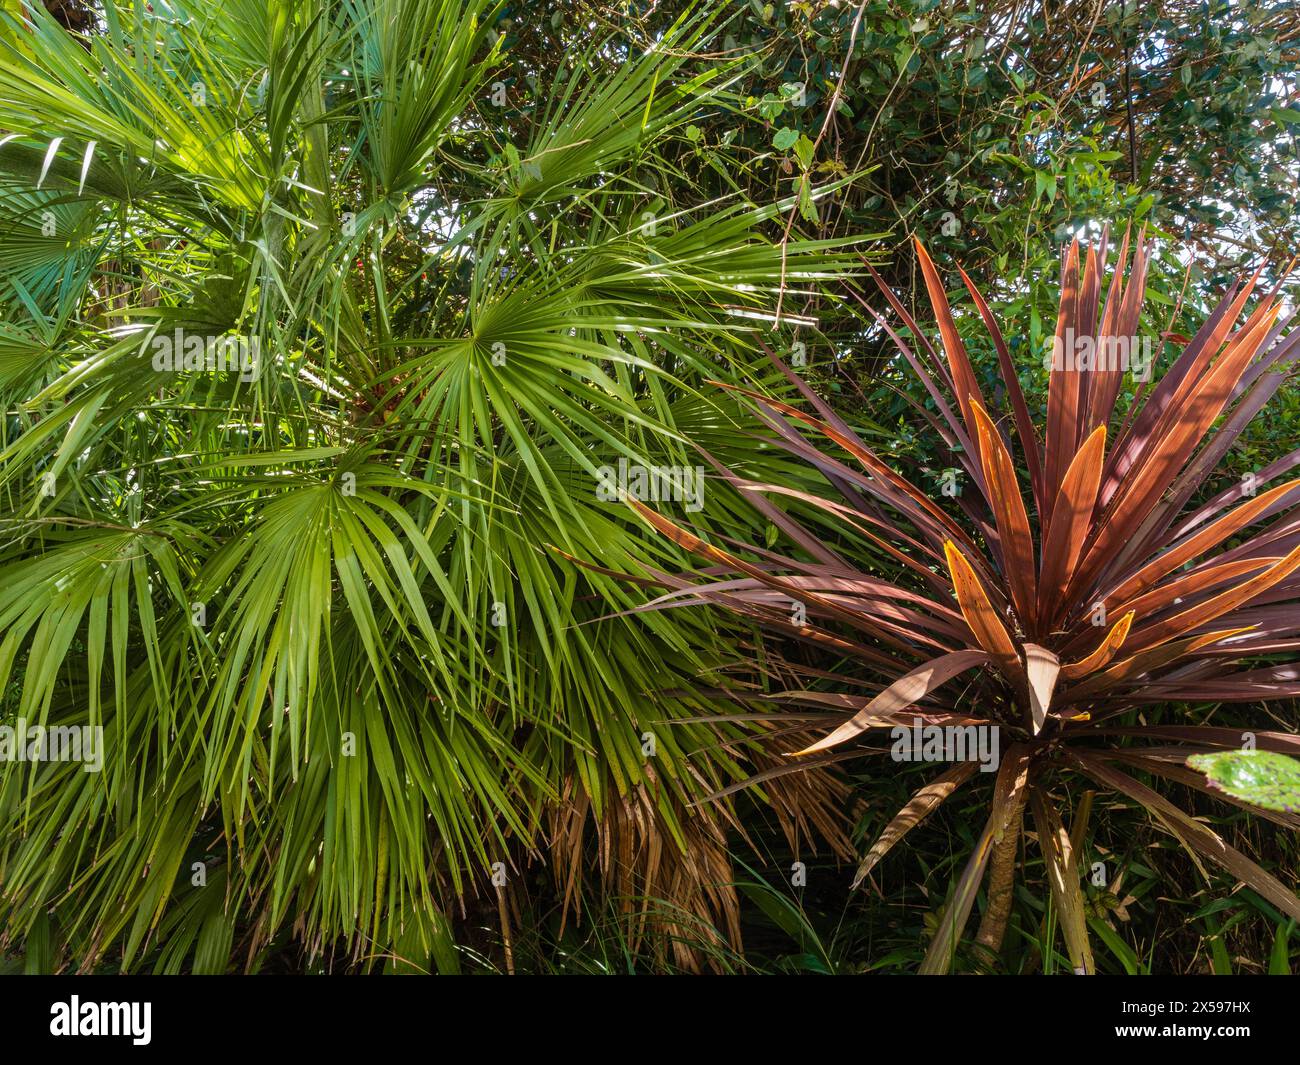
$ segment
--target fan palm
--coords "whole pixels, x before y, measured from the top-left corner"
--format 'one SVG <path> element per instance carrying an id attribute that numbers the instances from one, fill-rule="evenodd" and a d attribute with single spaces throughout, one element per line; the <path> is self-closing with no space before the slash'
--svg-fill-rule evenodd
<path id="1" fill-rule="evenodd" d="M 629 555 L 663 567 L 678 564 L 677 549 L 645 541 L 625 510 L 597 499 L 598 469 L 614 462 L 687 464 L 687 436 L 718 437 L 733 409 L 695 388 L 703 374 L 775 388 L 768 371 L 750 371 L 752 335 L 783 284 L 807 292 L 853 268 L 846 252 L 814 241 L 774 245 L 764 227 L 794 204 L 692 203 L 682 128 L 699 107 L 724 107 L 737 62 L 691 65 L 709 24 L 688 17 L 656 39 L 590 39 L 531 88 L 485 0 L 314 0 L 298 3 L 109 0 L 94 33 L 78 38 L 33 4 L 0 36 L 1 399 L 0 683 L 7 721 L 103 727 L 106 762 L 98 775 L 64 762 L 0 764 L 0 904 L 7 939 L 45 946 L 38 964 L 91 966 L 107 954 L 125 968 L 221 970 L 293 935 L 313 952 L 455 966 L 445 915 L 456 898 L 516 883 L 521 862 L 544 851 L 570 905 L 596 850 L 611 894 L 657 894 L 735 934 L 722 815 L 687 809 L 691 798 L 742 776 L 754 751 L 734 724 L 657 728 L 700 711 L 685 682 L 726 654 L 713 624 L 684 616 L 650 627 L 601 615 L 633 600 L 619 575 L 581 571 L 566 556 Z M 156 357 L 196 336 L 251 362 L 173 365 Z M 834 819 L 823 791 L 782 816 Z M 747 521 L 746 510 L 718 497 L 705 520 Z"/>

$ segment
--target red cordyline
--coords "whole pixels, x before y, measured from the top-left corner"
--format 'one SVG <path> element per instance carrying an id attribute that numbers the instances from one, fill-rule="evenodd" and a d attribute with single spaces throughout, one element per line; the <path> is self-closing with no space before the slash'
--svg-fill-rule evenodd
<path id="1" fill-rule="evenodd" d="M 1300 919 L 1300 900 L 1278 879 L 1126 770 L 1179 782 L 1300 830 L 1296 812 L 1263 809 L 1221 790 L 1185 763 L 1193 755 L 1257 745 L 1260 750 L 1300 755 L 1300 737 L 1288 733 L 1181 724 L 1141 725 L 1132 711 L 1143 704 L 1164 704 L 1176 718 L 1191 703 L 1249 702 L 1300 696 L 1300 479 L 1272 484 L 1300 463 L 1300 448 L 1203 499 L 1228 450 L 1284 381 L 1300 348 L 1300 329 L 1286 334 L 1276 288 L 1250 304 L 1260 274 L 1234 285 L 1160 378 L 1120 405 L 1125 369 L 1116 359 L 1055 360 L 1050 373 L 1045 435 L 1036 430 L 1005 339 L 986 303 L 964 272 L 963 280 L 995 348 L 1009 410 L 996 410 L 980 387 L 935 267 L 918 241 L 917 252 L 941 339 L 942 357 L 880 277 L 876 282 L 919 350 L 868 306 L 923 383 L 938 416 L 913 405 L 946 442 L 973 488 L 946 507 L 899 473 L 799 378 L 783 367 L 814 413 L 745 391 L 783 449 L 818 469 L 839 494 L 831 499 L 749 480 L 719 468 L 798 550 L 789 556 L 753 546 L 741 554 L 712 545 L 640 503 L 631 504 L 658 530 L 713 564 L 695 575 L 656 575 L 673 590 L 645 608 L 718 603 L 815 650 L 781 655 L 775 677 L 808 677 L 807 685 L 764 696 L 802 709 L 794 720 L 839 719 L 837 726 L 801 752 L 800 766 L 843 758 L 825 750 L 903 724 L 998 726 L 1004 744 L 987 824 L 947 905 L 921 971 L 947 970 L 987 868 L 988 900 L 977 941 L 996 954 L 1007 922 L 1023 809 L 1031 810 L 1071 964 L 1080 972 L 1094 971 L 1078 870 L 1080 835 L 1067 832 L 1049 792 L 1060 772 L 1076 772 L 1143 805 L 1189 849 L 1213 860 L 1287 914 Z M 1122 351 L 1138 331 L 1149 259 L 1143 239 L 1125 236 L 1110 284 L 1104 285 L 1107 238 L 1083 251 L 1074 242 L 1064 256 L 1055 350 Z M 977 771 L 975 762 L 958 762 L 918 791 L 864 857 L 858 883 L 896 842 Z M 791 515 L 800 508 L 844 533 L 831 541 Z M 832 441 L 837 452 L 813 446 L 809 436 Z"/>

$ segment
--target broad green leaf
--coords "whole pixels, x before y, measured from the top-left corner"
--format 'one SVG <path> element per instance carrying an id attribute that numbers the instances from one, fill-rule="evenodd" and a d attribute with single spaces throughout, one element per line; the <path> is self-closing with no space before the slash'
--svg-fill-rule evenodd
<path id="1" fill-rule="evenodd" d="M 1260 750 L 1241 750 L 1192 755 L 1187 760 L 1188 766 L 1205 774 L 1210 786 L 1249 803 L 1266 809 L 1287 812 L 1300 811 L 1300 760 L 1273 752 Z"/>

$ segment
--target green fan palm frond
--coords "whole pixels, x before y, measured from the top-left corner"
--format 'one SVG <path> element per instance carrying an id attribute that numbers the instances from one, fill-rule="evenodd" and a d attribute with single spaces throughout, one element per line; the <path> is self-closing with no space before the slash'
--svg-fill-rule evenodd
<path id="1" fill-rule="evenodd" d="M 0 763 L 0 913 L 10 938 L 53 943 L 58 965 L 223 971 L 293 940 L 306 952 L 369 966 L 388 956 L 454 968 L 448 919 L 458 898 L 492 892 L 491 875 L 543 860 L 572 906 L 592 870 L 611 894 L 660 893 L 731 935 L 736 928 L 725 833 L 731 813 L 690 804 L 766 765 L 766 751 L 730 721 L 692 722 L 718 706 L 689 687 L 731 656 L 724 634 L 694 613 L 638 619 L 622 572 L 683 564 L 680 549 L 647 538 L 628 508 L 600 494 L 602 471 L 627 464 L 696 467 L 695 436 L 728 465 L 799 479 L 796 462 L 756 450 L 738 429 L 739 403 L 704 384 L 715 377 L 784 396 L 790 389 L 755 352 L 783 287 L 787 308 L 858 268 L 853 247 L 781 235 L 794 203 L 707 202 L 678 163 L 679 131 L 699 106 L 723 107 L 739 62 L 696 61 L 714 30 L 707 18 L 689 15 L 651 43 L 615 35 L 558 62 L 547 83 L 494 34 L 501 12 L 480 0 L 355 0 L 264 5 L 113 1 L 98 32 L 78 40 L 37 8 L 0 38 L 0 300 L 7 312 L 0 334 L 0 673 L 5 721 L 103 727 L 103 769 L 62 762 Z M 752 512 L 723 481 L 710 481 L 700 521 L 758 532 Z M 834 814 L 808 791 L 807 806 L 838 841 Z M 796 791 L 774 787 L 769 796 L 789 822 Z"/>

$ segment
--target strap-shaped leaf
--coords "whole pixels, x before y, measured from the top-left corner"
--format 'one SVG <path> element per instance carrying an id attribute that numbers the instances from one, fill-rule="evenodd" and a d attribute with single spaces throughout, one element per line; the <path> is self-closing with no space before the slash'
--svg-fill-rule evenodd
<path id="1" fill-rule="evenodd" d="M 1273 306 L 1252 330 L 1240 332 L 1196 387 L 1177 416 L 1170 418 L 1167 432 L 1150 447 L 1128 476 L 1108 508 L 1105 523 L 1098 528 L 1075 581 L 1080 587 L 1099 573 L 1103 566 L 1118 556 L 1124 545 L 1138 530 L 1143 520 L 1169 486 L 1177 471 L 1184 466 L 1209 428 L 1222 411 L 1243 371 L 1254 356 L 1277 315 L 1279 307 Z"/>
<path id="2" fill-rule="evenodd" d="M 1158 622 L 1134 634 L 1134 649 L 1143 649 L 1157 645 L 1184 634 L 1221 616 L 1250 601 L 1282 581 L 1300 566 L 1300 546 L 1297 547 L 1264 572 L 1241 583 L 1234 587 L 1166 620 Z"/>
<path id="3" fill-rule="evenodd" d="M 1044 517 L 1047 529 L 1043 539 L 1038 615 L 1045 624 L 1058 614 L 1065 602 L 1064 593 L 1080 556 L 1093 515 L 1105 455 L 1106 427 L 1100 425 L 1089 436 L 1071 462 L 1063 480 L 1049 521 Z"/>
<path id="4" fill-rule="evenodd" d="M 1295 479 L 1278 486 L 1251 499 L 1183 541 L 1140 569 L 1106 596 L 1108 602 L 1126 601 L 1153 585 L 1163 577 L 1222 542 L 1249 524 L 1284 497 L 1300 489 L 1300 479 Z"/>
<path id="5" fill-rule="evenodd" d="M 975 420 L 990 506 L 993 512 L 1002 548 L 1007 579 L 1015 606 L 1023 624 L 1028 628 L 1033 628 L 1037 614 L 1037 598 L 1033 541 L 1025 506 L 1012 462 L 1000 434 L 982 405 L 972 395 L 970 405 Z"/>
<path id="6" fill-rule="evenodd" d="M 1095 963 L 1091 952 L 1087 930 L 1086 909 L 1080 883 L 1078 860 L 1070 837 L 1056 812 L 1045 800 L 1040 790 L 1034 789 L 1029 796 L 1029 802 L 1045 864 L 1049 886 L 1059 915 L 1061 929 L 1072 966 L 1077 974 L 1095 975 Z"/>
<path id="7" fill-rule="evenodd" d="M 887 716 L 907 707 L 923 698 L 933 690 L 964 671 L 987 662 L 990 656 L 983 651 L 967 650 L 947 654 L 931 660 L 896 681 L 870 701 L 862 710 L 827 736 L 796 754 L 806 755 L 837 745 L 872 727 L 892 727 L 897 723 Z"/>
<path id="8" fill-rule="evenodd" d="M 971 565 L 951 541 L 945 541 L 944 547 L 950 575 L 960 609 L 979 645 L 1011 674 L 1019 672 L 1019 658 L 1014 644 L 1003 622 Z"/>
<path id="9" fill-rule="evenodd" d="M 1111 609 L 1129 611 L 1149 618 L 1172 606 L 1187 600 L 1195 600 L 1210 589 L 1229 581 L 1274 565 L 1280 559 L 1275 556 L 1237 559 L 1196 569 Z"/>
<path id="10" fill-rule="evenodd" d="M 1228 638 L 1249 631 L 1251 627 L 1219 630 L 1183 640 L 1171 642 L 1130 656 L 1113 665 L 1101 673 L 1093 672 L 1070 690 L 1071 700 L 1091 695 L 1128 680 L 1167 666 L 1184 656 Z"/>
<path id="11" fill-rule="evenodd" d="M 1102 668 L 1111 661 L 1125 641 L 1135 616 L 1134 611 L 1129 611 L 1116 622 L 1096 649 L 1084 658 L 1062 668 L 1063 679 L 1072 680 L 1087 676 Z"/>
<path id="12" fill-rule="evenodd" d="M 915 792 L 906 805 L 898 811 L 863 858 L 855 876 L 852 887 L 858 887 L 880 860 L 909 832 L 919 824 L 979 769 L 976 762 L 959 762 Z"/>
<path id="13" fill-rule="evenodd" d="M 958 402 L 964 417 L 968 433 L 973 441 L 977 435 L 972 410 L 972 399 L 982 404 L 983 400 L 974 372 L 955 324 L 942 282 L 930 257 L 918 238 L 914 245 L 950 368 Z"/>
<path id="14" fill-rule="evenodd" d="M 1017 432 L 1030 474 L 1031 484 L 1038 509 L 1042 511 L 1044 494 L 1041 446 L 1019 380 L 1017 372 L 1004 337 L 984 298 L 965 271 L 959 268 L 959 272 L 993 341 L 998 357 L 1003 381 L 1010 396 Z"/>
<path id="15" fill-rule="evenodd" d="M 1051 704 L 1052 696 L 1061 667 L 1059 659 L 1052 651 L 1033 643 L 1026 643 L 1024 647 L 1033 730 L 1036 735 L 1041 730 Z"/>
<path id="16" fill-rule="evenodd" d="M 1065 470 L 1075 449 L 1078 419 L 1078 373 L 1054 364 L 1049 372 L 1048 393 L 1048 411 L 1045 446 L 1046 497 L 1053 505 Z M 1066 336 L 1072 331 L 1076 335 L 1085 335 L 1077 326 L 1077 312 L 1079 293 L 1079 247 L 1076 239 L 1066 251 L 1062 271 L 1062 286 L 1055 337 L 1056 350 L 1063 350 Z"/>

